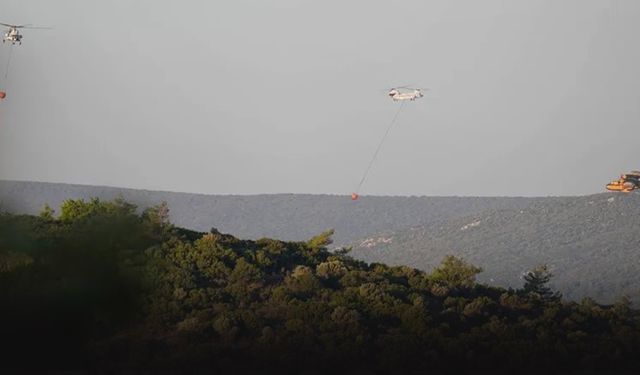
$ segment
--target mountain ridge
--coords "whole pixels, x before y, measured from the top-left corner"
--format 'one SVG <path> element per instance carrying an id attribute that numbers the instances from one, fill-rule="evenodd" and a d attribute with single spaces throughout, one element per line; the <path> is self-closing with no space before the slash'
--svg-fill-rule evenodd
<path id="1" fill-rule="evenodd" d="M 0 209 L 12 213 L 36 214 L 46 203 L 55 209 L 66 199 L 87 199 L 97 197 L 104 201 L 120 197 L 142 209 L 167 201 L 170 211 L 170 220 L 179 226 L 204 233 L 212 228 L 245 239 L 274 238 L 290 241 L 304 241 L 328 229 L 335 229 L 333 247 L 353 245 L 352 256 L 365 261 L 409 266 L 429 271 L 446 255 L 457 255 L 485 269 L 478 277 L 484 282 L 504 287 L 521 287 L 521 273 L 540 263 L 548 263 L 557 274 L 551 282 L 570 299 L 578 300 L 586 295 L 607 303 L 626 293 L 635 301 L 640 300 L 640 278 L 640 268 L 632 261 L 640 248 L 640 194 L 601 193 L 593 195 L 569 197 L 392 197 L 368 196 L 354 202 L 348 196 L 280 194 L 250 195 L 211 195 L 37 182 L 0 181 Z"/>
<path id="2" fill-rule="evenodd" d="M 526 206 L 529 202 L 545 198 L 511 197 L 392 197 L 368 196 L 354 202 L 348 196 L 300 194 L 246 195 L 213 195 L 157 191 L 83 185 L 20 181 L 0 181 L 0 202 L 2 209 L 12 213 L 37 213 L 45 203 L 56 209 L 65 199 L 85 199 L 96 197 L 105 200 L 113 199 L 119 196 L 143 208 L 165 201 L 169 204 L 171 220 L 179 226 L 200 231 L 208 231 L 211 227 L 244 238 L 272 237 L 287 240 L 305 240 L 332 227 L 335 231 L 334 241 L 337 247 L 387 228 L 399 229 L 414 225 L 425 224 L 443 218 L 450 218 L 483 211 L 492 208 L 516 208 Z"/>

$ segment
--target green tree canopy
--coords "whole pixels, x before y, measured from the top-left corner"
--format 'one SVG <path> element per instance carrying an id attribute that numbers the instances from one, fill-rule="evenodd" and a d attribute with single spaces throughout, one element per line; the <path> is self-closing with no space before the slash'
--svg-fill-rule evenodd
<path id="1" fill-rule="evenodd" d="M 435 269 L 431 275 L 431 279 L 434 281 L 443 283 L 450 288 L 471 288 L 475 283 L 476 275 L 482 272 L 482 268 L 471 265 L 462 259 L 448 254 L 443 260 L 439 266 Z"/>
<path id="2" fill-rule="evenodd" d="M 526 293 L 535 295 L 547 300 L 554 300 L 560 298 L 560 292 L 554 292 L 548 285 L 553 275 L 547 264 L 540 264 L 531 270 L 524 273 L 523 277 L 524 281 L 523 291 Z"/>

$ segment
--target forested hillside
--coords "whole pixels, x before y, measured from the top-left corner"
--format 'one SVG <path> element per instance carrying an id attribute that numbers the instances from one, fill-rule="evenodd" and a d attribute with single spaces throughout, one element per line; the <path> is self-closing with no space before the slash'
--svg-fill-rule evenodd
<path id="1" fill-rule="evenodd" d="M 170 218 L 176 225 L 198 231 L 208 231 L 212 228 L 244 238 L 255 239 L 266 237 L 300 241 L 330 228 L 335 230 L 333 247 L 354 244 L 353 257 L 367 261 L 378 261 L 430 270 L 447 254 L 458 254 L 486 269 L 479 279 L 490 284 L 507 287 L 520 285 L 522 271 L 541 262 L 549 263 L 556 275 L 553 284 L 569 298 L 578 300 L 590 295 L 605 304 L 625 294 L 638 301 L 640 295 L 640 266 L 630 261 L 640 250 L 640 195 L 599 194 L 581 197 L 516 198 L 445 197 L 367 197 L 355 202 L 344 196 L 286 194 L 249 196 L 217 196 L 45 183 L 0 181 L 0 210 L 15 213 L 37 213 L 47 201 L 55 207 L 65 200 L 96 196 L 107 200 L 121 197 L 144 208 L 166 201 L 171 208 Z"/>
<path id="2" fill-rule="evenodd" d="M 548 263 L 555 274 L 553 285 L 567 297 L 576 300 L 589 296 L 607 304 L 626 294 L 636 302 L 640 302 L 640 264 L 637 260 L 640 255 L 640 194 L 600 194 L 590 196 L 569 198 L 549 198 L 534 202 L 525 208 L 512 210 L 488 210 L 481 213 L 399 231 L 386 231 L 356 242 L 352 256 L 371 262 L 384 262 L 395 265 L 408 265 L 428 271 L 434 268 L 446 254 L 452 254 L 462 257 L 485 269 L 479 280 L 493 285 L 517 287 L 522 281 L 521 276 L 523 271 L 540 263 Z"/>
<path id="3" fill-rule="evenodd" d="M 170 224 L 168 206 L 162 205 L 140 210 L 123 201 L 67 200 L 58 210 L 45 209 L 37 216 L 0 214 L 0 325 L 3 359 L 0 368 L 129 370 L 133 369 L 268 370 L 300 371 L 353 369 L 378 371 L 492 369 L 511 371 L 533 368 L 551 370 L 582 369 L 631 370 L 640 365 L 636 355 L 640 349 L 640 315 L 624 297 L 607 307 L 586 299 L 577 304 L 562 299 L 548 287 L 549 271 L 537 266 L 517 290 L 491 287 L 475 282 L 481 269 L 457 257 L 446 257 L 430 274 L 411 268 L 362 263 L 349 257 L 346 251 L 328 251 L 330 231 L 301 242 L 284 242 L 272 239 L 242 240 L 215 231 L 202 233 L 181 229 Z"/>
<path id="4" fill-rule="evenodd" d="M 207 231 L 212 228 L 244 238 L 257 239 L 263 237 L 269 237 L 295 241 L 304 240 L 327 229 L 335 229 L 334 240 L 336 245 L 348 243 L 387 229 L 398 230 L 412 226 L 431 223 L 437 220 L 460 217 L 493 209 L 518 209 L 524 207 L 537 199 L 527 198 L 430 197 L 363 197 L 360 201 L 352 202 L 349 196 L 291 194 L 258 195 L 250 196 L 189 194 L 92 186 L 29 182 L 0 181 L 0 209 L 8 212 L 36 214 L 46 202 L 55 207 L 67 199 L 85 199 L 96 197 L 106 200 L 120 197 L 141 207 L 148 207 L 166 201 L 171 208 L 171 221 L 177 225 L 197 231 Z"/>
<path id="5" fill-rule="evenodd" d="M 327 229 L 334 229 L 332 248 L 347 245 L 354 245 L 352 256 L 358 259 L 413 267 L 429 271 L 447 254 L 455 254 L 485 268 L 479 279 L 495 286 L 514 287 L 520 285 L 522 271 L 539 263 L 548 263 L 556 275 L 552 283 L 568 298 L 579 301 L 583 296 L 590 296 L 603 303 L 609 303 L 626 294 L 636 301 L 640 300 L 640 265 L 633 261 L 640 250 L 640 194 L 621 195 L 606 193 L 580 197 L 513 198 L 449 197 L 364 197 L 355 203 L 346 196 L 282 194 L 272 195 L 237 196 L 203 195 L 48 183 L 0 181 L 0 211 L 37 214 L 46 202 L 56 207 L 66 199 L 86 199 L 93 196 L 108 200 L 120 197 L 141 207 L 154 206 L 165 200 L 171 208 L 169 220 L 181 227 L 203 232 L 212 228 L 241 238 L 256 239 L 266 237 L 297 241 L 305 240 Z"/>

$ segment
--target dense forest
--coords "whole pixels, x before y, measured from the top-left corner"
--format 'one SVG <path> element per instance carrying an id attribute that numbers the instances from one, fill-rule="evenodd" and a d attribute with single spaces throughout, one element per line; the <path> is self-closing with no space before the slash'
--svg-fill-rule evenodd
<path id="1" fill-rule="evenodd" d="M 484 270 L 477 278 L 481 283 L 507 288 L 520 288 L 522 284 L 521 273 L 541 263 L 547 263 L 556 275 L 550 282 L 566 299 L 578 302 L 588 296 L 600 303 L 613 304 L 626 294 L 634 304 L 640 303 L 640 263 L 628 261 L 635 258 L 640 247 L 640 194 L 622 194 L 604 193 L 585 196 L 528 198 L 522 197 L 498 197 L 366 196 L 354 203 L 349 196 L 290 194 L 238 195 L 210 195 L 129 189 L 112 187 L 0 180 L 0 210 L 15 214 L 38 214 L 45 202 L 57 208 L 66 200 L 99 198 L 104 202 L 120 197 L 139 207 L 151 207 L 166 201 L 171 209 L 168 217 L 174 225 L 203 233 L 214 227 L 223 232 L 245 239 L 274 238 L 287 241 L 305 241 L 330 227 L 335 230 L 329 250 L 352 245 L 351 258 L 397 266 L 405 265 L 430 273 L 447 254 L 460 257 Z"/>
<path id="2" fill-rule="evenodd" d="M 581 197 L 561 198 L 535 202 L 521 209 L 489 210 L 480 213 L 400 230 L 387 230 L 355 243 L 350 256 L 368 262 L 377 262 L 393 265 L 408 265 L 428 272 L 435 268 L 443 257 L 450 254 L 460 257 L 484 269 L 478 281 L 500 286 L 518 288 L 521 283 L 521 273 L 541 262 L 548 264 L 556 275 L 551 282 L 567 299 L 578 301 L 585 297 L 590 297 L 601 303 L 613 303 L 626 294 L 636 306 L 640 303 L 640 263 L 629 260 L 639 257 L 640 242 L 640 194 L 601 194 Z"/>
<path id="3" fill-rule="evenodd" d="M 393 267 L 378 263 L 368 264 L 349 257 L 349 249 L 329 250 L 331 230 L 301 242 L 285 242 L 271 239 L 241 240 L 213 229 L 205 234 L 175 227 L 169 221 L 169 208 L 165 203 L 142 211 L 121 199 L 107 200 L 66 200 L 56 212 L 46 205 L 39 215 L 0 214 L 0 330 L 3 358 L 0 367 L 16 369 L 130 369 L 289 370 L 366 369 L 379 371 L 493 369 L 512 370 L 525 368 L 555 370 L 594 369 L 632 369 L 640 366 L 640 314 L 624 296 L 612 305 L 601 305 L 588 298 L 578 302 L 567 301 L 548 287 L 552 275 L 543 263 L 525 274 L 520 289 L 505 289 L 479 284 L 475 278 L 482 270 L 460 258 L 448 255 L 430 274 L 408 267 Z"/>

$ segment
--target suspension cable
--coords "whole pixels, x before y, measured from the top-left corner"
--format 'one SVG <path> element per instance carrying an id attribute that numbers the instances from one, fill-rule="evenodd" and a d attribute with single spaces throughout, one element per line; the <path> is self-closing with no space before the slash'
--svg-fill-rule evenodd
<path id="1" fill-rule="evenodd" d="M 399 116 L 400 113 L 404 107 L 405 101 L 401 101 L 400 106 L 386 130 L 384 135 L 380 141 L 361 179 L 355 191 L 356 197 L 367 178 L 371 168 L 375 161 L 379 152 L 387 137 Z"/>

